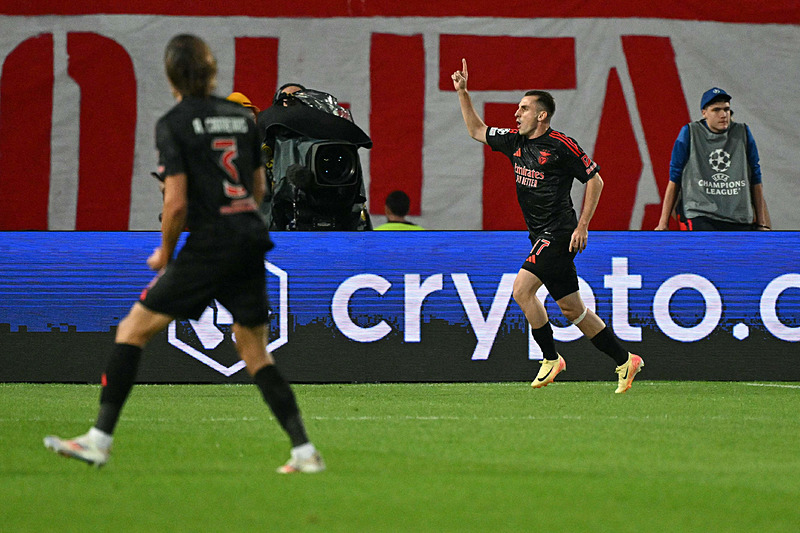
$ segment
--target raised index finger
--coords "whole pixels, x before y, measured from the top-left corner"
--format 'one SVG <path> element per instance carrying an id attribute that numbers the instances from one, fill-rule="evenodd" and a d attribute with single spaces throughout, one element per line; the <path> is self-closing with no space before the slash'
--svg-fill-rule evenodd
<path id="1" fill-rule="evenodd" d="M 462 58 L 462 71 L 465 78 L 467 77 L 467 63 L 465 58 Z"/>

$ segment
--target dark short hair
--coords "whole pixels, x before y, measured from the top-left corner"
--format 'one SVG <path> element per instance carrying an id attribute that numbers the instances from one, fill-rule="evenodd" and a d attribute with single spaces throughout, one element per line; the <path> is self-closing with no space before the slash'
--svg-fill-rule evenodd
<path id="1" fill-rule="evenodd" d="M 385 204 L 393 214 L 401 217 L 405 217 L 409 211 L 410 207 L 410 198 L 404 191 L 396 190 L 387 195 Z"/>
<path id="2" fill-rule="evenodd" d="M 555 100 L 550 92 L 539 90 L 530 90 L 525 93 L 525 96 L 535 96 L 537 99 L 537 106 L 540 111 L 546 111 L 548 115 L 548 120 L 552 118 L 556 109 Z"/>
<path id="3" fill-rule="evenodd" d="M 208 46 L 203 40 L 196 36 L 188 34 L 181 34 L 172 38 L 165 49 L 164 60 L 167 77 L 177 91 L 185 96 L 206 97 L 214 90 L 217 70 L 216 61 Z"/>

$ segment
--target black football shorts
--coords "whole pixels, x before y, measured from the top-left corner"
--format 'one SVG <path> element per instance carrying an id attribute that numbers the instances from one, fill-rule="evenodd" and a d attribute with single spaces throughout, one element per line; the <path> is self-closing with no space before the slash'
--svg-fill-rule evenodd
<path id="1" fill-rule="evenodd" d="M 139 302 L 152 311 L 181 319 L 198 319 L 209 304 L 215 299 L 231 313 L 235 322 L 245 327 L 253 327 L 268 323 L 268 301 L 266 291 L 266 276 L 263 250 L 221 245 L 212 246 L 207 244 L 192 247 L 189 240 L 163 272 L 158 275 L 142 293 Z"/>
<path id="2" fill-rule="evenodd" d="M 554 235 L 550 234 L 542 234 L 531 238 L 533 246 L 529 255 L 521 267 L 537 276 L 543 283 L 552 297 L 556 301 L 579 290 L 577 271 L 574 262 L 577 251 L 569 251 L 571 234 Z"/>

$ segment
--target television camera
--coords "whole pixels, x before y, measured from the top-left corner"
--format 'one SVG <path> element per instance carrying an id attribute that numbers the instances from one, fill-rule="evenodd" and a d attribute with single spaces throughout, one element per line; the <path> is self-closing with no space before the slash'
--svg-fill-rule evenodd
<path id="1" fill-rule="evenodd" d="M 365 204 L 366 200 L 362 169 L 357 149 L 372 147 L 372 140 L 353 121 L 351 114 L 330 94 L 314 90 L 305 89 L 289 94 L 280 94 L 272 106 L 258 115 L 258 126 L 264 137 L 264 147 L 271 162 L 268 166 L 271 193 L 262 206 L 271 230 L 371 230 L 372 226 Z"/>

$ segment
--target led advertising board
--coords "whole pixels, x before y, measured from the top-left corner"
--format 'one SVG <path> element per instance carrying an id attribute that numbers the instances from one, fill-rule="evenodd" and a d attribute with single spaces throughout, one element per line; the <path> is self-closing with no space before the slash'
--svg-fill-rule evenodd
<path id="1" fill-rule="evenodd" d="M 270 348 L 284 373 L 295 382 L 360 382 L 527 381 L 536 375 L 541 354 L 512 295 L 513 279 L 531 247 L 525 232 L 430 231 L 426 232 L 284 232 L 272 234 L 277 247 L 267 255 L 268 288 L 272 312 Z M 587 250 L 575 259 L 584 303 L 597 312 L 630 351 L 642 355 L 647 363 L 642 379 L 743 380 L 800 380 L 800 232 L 749 233 L 591 232 Z M 3 232 L 0 241 L 0 381 L 97 382 L 114 339 L 114 328 L 153 276 L 144 261 L 160 240 L 158 232 Z M 200 320 L 176 320 L 147 346 L 138 377 L 141 382 L 246 382 L 250 380 L 233 347 L 230 312 L 212 301 Z M 613 361 L 598 350 L 562 317 L 557 306 L 542 288 L 539 293 L 551 317 L 558 349 L 569 363 L 563 380 L 615 380 Z"/>

